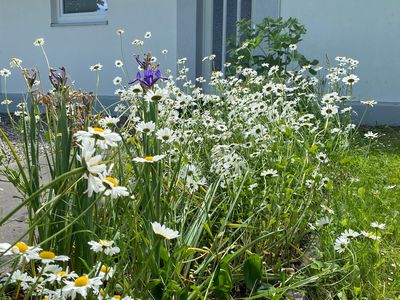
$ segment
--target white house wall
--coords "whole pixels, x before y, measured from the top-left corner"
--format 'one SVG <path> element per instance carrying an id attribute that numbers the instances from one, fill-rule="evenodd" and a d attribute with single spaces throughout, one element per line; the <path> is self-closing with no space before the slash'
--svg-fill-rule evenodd
<path id="1" fill-rule="evenodd" d="M 51 13 L 50 0 L 0 0 L 0 69 L 4 67 L 9 68 L 9 57 L 17 57 L 22 59 L 24 67 L 37 67 L 43 77 L 41 82 L 47 82 L 46 63 L 40 49 L 33 46 L 33 41 L 40 36 L 45 39 L 45 47 L 52 67 L 66 66 L 70 78 L 75 81 L 76 87 L 89 91 L 94 91 L 96 86 L 96 75 L 88 70 L 90 66 L 99 62 L 103 65 L 98 94 L 103 95 L 113 95 L 115 87 L 112 83 L 112 79 L 117 75 L 122 76 L 121 71 L 114 66 L 114 60 L 121 59 L 119 39 L 115 32 L 119 28 L 126 30 L 123 36 L 125 57 L 128 64 L 131 77 L 137 72 L 137 66 L 131 54 L 138 53 L 138 48 L 130 44 L 135 39 L 142 39 L 146 31 L 152 31 L 152 38 L 145 41 L 144 49 L 152 51 L 153 55 L 158 57 L 163 70 L 169 67 L 175 73 L 177 54 L 177 0 L 148 0 L 144 1 L 130 0 L 109 0 L 108 25 L 65 26 L 51 27 Z M 26 90 L 21 77 L 14 68 L 12 76 L 8 78 L 6 90 L 10 93 L 20 93 Z M 166 57 L 160 53 L 162 49 L 168 49 L 169 53 Z M 0 93 L 4 91 L 4 84 L 0 84 Z"/>
<path id="2" fill-rule="evenodd" d="M 360 81 L 354 89 L 354 93 L 360 101 L 371 98 L 381 102 L 400 102 L 399 88 L 400 68 L 400 41 L 399 37 L 400 29 L 400 0 L 387 0 L 383 1 L 369 0 L 281 0 L 281 16 L 285 18 L 294 17 L 306 26 L 307 32 L 298 49 L 307 55 L 306 56 L 319 59 L 324 65 L 326 56 L 332 60 L 336 56 L 346 56 L 354 58 L 360 61 L 359 67 L 356 73 L 360 76 Z"/>

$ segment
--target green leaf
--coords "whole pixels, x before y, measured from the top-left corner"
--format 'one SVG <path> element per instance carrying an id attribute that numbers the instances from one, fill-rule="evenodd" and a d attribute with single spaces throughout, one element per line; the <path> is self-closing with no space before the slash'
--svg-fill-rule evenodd
<path id="1" fill-rule="evenodd" d="M 230 291 L 233 287 L 232 278 L 232 276 L 229 264 L 223 261 L 221 262 L 220 262 L 218 266 L 214 277 L 213 288 L 215 294 L 216 294 L 217 298 L 222 300 L 226 300 L 230 299 Z"/>
<path id="2" fill-rule="evenodd" d="M 359 197 L 363 197 L 365 195 L 365 191 L 366 191 L 364 187 L 360 187 L 359 189 L 358 187 L 357 193 Z"/>
<path id="3" fill-rule="evenodd" d="M 314 260 L 311 264 L 310 266 L 311 268 L 316 270 L 320 270 L 324 267 L 324 263 L 320 261 L 316 260 Z"/>
<path id="4" fill-rule="evenodd" d="M 160 279 L 155 279 L 157 280 L 153 280 L 145 287 L 149 290 L 151 290 L 151 295 L 153 299 L 160 300 L 162 299 L 163 291 L 163 287 L 162 283 Z"/>
<path id="5" fill-rule="evenodd" d="M 318 145 L 314 144 L 310 147 L 309 151 L 310 153 L 315 155 L 316 153 L 317 155 L 318 147 L 319 149 Z"/>
<path id="6" fill-rule="evenodd" d="M 170 257 L 169 258 L 169 254 L 166 248 L 162 245 L 160 247 L 160 257 L 164 262 L 168 262 Z"/>
<path id="7" fill-rule="evenodd" d="M 257 282 L 261 280 L 262 278 L 263 271 L 261 258 L 256 254 L 251 254 L 245 261 L 243 266 L 244 280 L 247 288 L 251 290 L 253 289 Z"/>
<path id="8" fill-rule="evenodd" d="M 326 188 L 328 190 L 332 190 L 333 188 L 333 182 L 331 179 L 326 185 L 325 189 Z"/>

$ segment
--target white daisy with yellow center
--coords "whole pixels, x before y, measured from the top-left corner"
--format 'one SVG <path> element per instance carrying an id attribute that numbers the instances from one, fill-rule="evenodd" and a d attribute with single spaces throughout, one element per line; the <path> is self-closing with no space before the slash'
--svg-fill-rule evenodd
<path id="1" fill-rule="evenodd" d="M 65 280 L 75 279 L 79 276 L 73 271 L 70 272 L 68 267 L 64 270 L 60 267 L 56 265 L 47 264 L 43 269 L 39 267 L 38 270 L 39 272 L 43 273 L 44 276 L 48 278 L 45 279 L 46 282 L 56 283 L 54 282 L 60 283 Z"/>
<path id="2" fill-rule="evenodd" d="M 166 239 L 170 240 L 179 237 L 179 232 L 171 229 L 157 222 L 153 222 L 151 223 L 154 233 L 163 237 Z"/>
<path id="3" fill-rule="evenodd" d="M 105 129 L 98 127 L 90 127 L 89 126 L 88 131 L 79 131 L 74 135 L 76 139 L 78 142 L 82 141 L 86 139 L 94 139 L 95 141 L 95 145 L 99 146 L 102 149 L 107 149 L 110 147 L 117 147 L 118 145 L 117 143 L 122 140 L 121 136 L 117 133 L 113 132 L 109 129 Z"/>
<path id="4" fill-rule="evenodd" d="M 114 268 L 111 267 L 101 263 L 99 263 L 96 268 L 96 274 L 103 279 L 107 280 L 111 279 L 114 274 Z"/>
<path id="5" fill-rule="evenodd" d="M 69 259 L 69 257 L 64 255 L 56 255 L 53 251 L 45 250 L 44 250 L 37 253 L 30 254 L 29 257 L 30 259 L 35 260 L 40 260 L 42 263 L 47 264 L 52 263 L 56 261 L 68 261 Z"/>
<path id="6" fill-rule="evenodd" d="M 157 162 L 161 160 L 166 156 L 164 155 L 157 155 L 153 156 L 146 156 L 142 158 L 143 157 L 138 157 L 132 159 L 136 162 L 143 163 L 153 163 Z"/>
<path id="7" fill-rule="evenodd" d="M 100 277 L 90 278 L 88 276 L 84 275 L 79 277 L 72 281 L 64 281 L 66 285 L 63 287 L 61 291 L 63 296 L 67 297 L 71 297 L 71 299 L 75 299 L 78 294 L 82 296 L 85 299 L 88 294 L 88 290 L 92 290 L 94 294 L 98 294 L 99 292 L 99 288 L 102 284 L 102 281 Z"/>
<path id="8" fill-rule="evenodd" d="M 10 255 L 20 255 L 25 258 L 28 262 L 29 260 L 31 255 L 33 255 L 42 250 L 41 249 L 40 247 L 35 247 L 29 246 L 25 243 L 21 241 L 19 242 L 18 242 L 14 245 L 12 245 L 8 243 L 0 243 L 0 254 L 7 256 Z"/>
<path id="9" fill-rule="evenodd" d="M 96 253 L 103 252 L 107 255 L 110 256 L 114 255 L 120 252 L 120 248 L 116 246 L 114 246 L 114 241 L 106 240 L 102 239 L 97 242 L 98 241 L 90 241 L 87 243 L 91 246 L 90 249 Z"/>
<path id="10" fill-rule="evenodd" d="M 115 178 L 108 176 L 100 175 L 104 188 L 105 188 L 104 193 L 105 196 L 109 196 L 113 199 L 114 199 L 121 196 L 129 196 L 129 193 L 127 188 L 122 186 L 119 186 L 119 181 Z"/>

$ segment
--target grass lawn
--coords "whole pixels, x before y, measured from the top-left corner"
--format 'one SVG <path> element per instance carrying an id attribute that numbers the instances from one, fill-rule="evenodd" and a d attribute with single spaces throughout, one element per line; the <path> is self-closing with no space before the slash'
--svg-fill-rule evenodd
<path id="1" fill-rule="evenodd" d="M 365 138 L 360 138 L 358 146 L 353 147 L 354 151 L 349 153 L 348 157 L 340 162 L 341 166 L 340 178 L 331 195 L 331 201 L 336 216 L 321 234 L 321 251 L 325 254 L 324 259 L 335 261 L 339 258 L 339 264 L 349 268 L 345 276 L 337 279 L 342 288 L 338 295 L 342 299 L 398 299 L 400 287 L 400 250 L 400 232 L 399 228 L 400 196 L 400 128 L 386 127 L 361 127 L 360 136 L 369 130 L 379 133 L 379 138 L 370 144 L 365 142 Z M 365 231 L 380 237 L 379 240 L 369 239 L 353 240 L 340 258 L 332 249 L 332 244 L 340 231 L 344 231 L 350 229 L 360 232 Z M 385 225 L 384 230 L 371 228 L 372 221 Z M 327 290 L 333 282 L 327 282 Z M 327 293 L 332 296 L 337 293 L 337 285 L 334 294 Z M 325 256 L 330 253 L 330 257 Z"/>

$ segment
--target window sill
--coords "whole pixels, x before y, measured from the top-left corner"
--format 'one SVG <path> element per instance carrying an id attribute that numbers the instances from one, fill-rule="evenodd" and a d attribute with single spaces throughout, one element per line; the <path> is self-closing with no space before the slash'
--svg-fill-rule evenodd
<path id="1" fill-rule="evenodd" d="M 49 25 L 52 27 L 59 27 L 76 26 L 87 26 L 104 25 L 108 25 L 108 21 L 90 21 L 86 22 L 82 21 L 84 22 L 69 22 L 61 23 L 63 22 L 57 23 L 53 23 L 53 22 Z"/>

